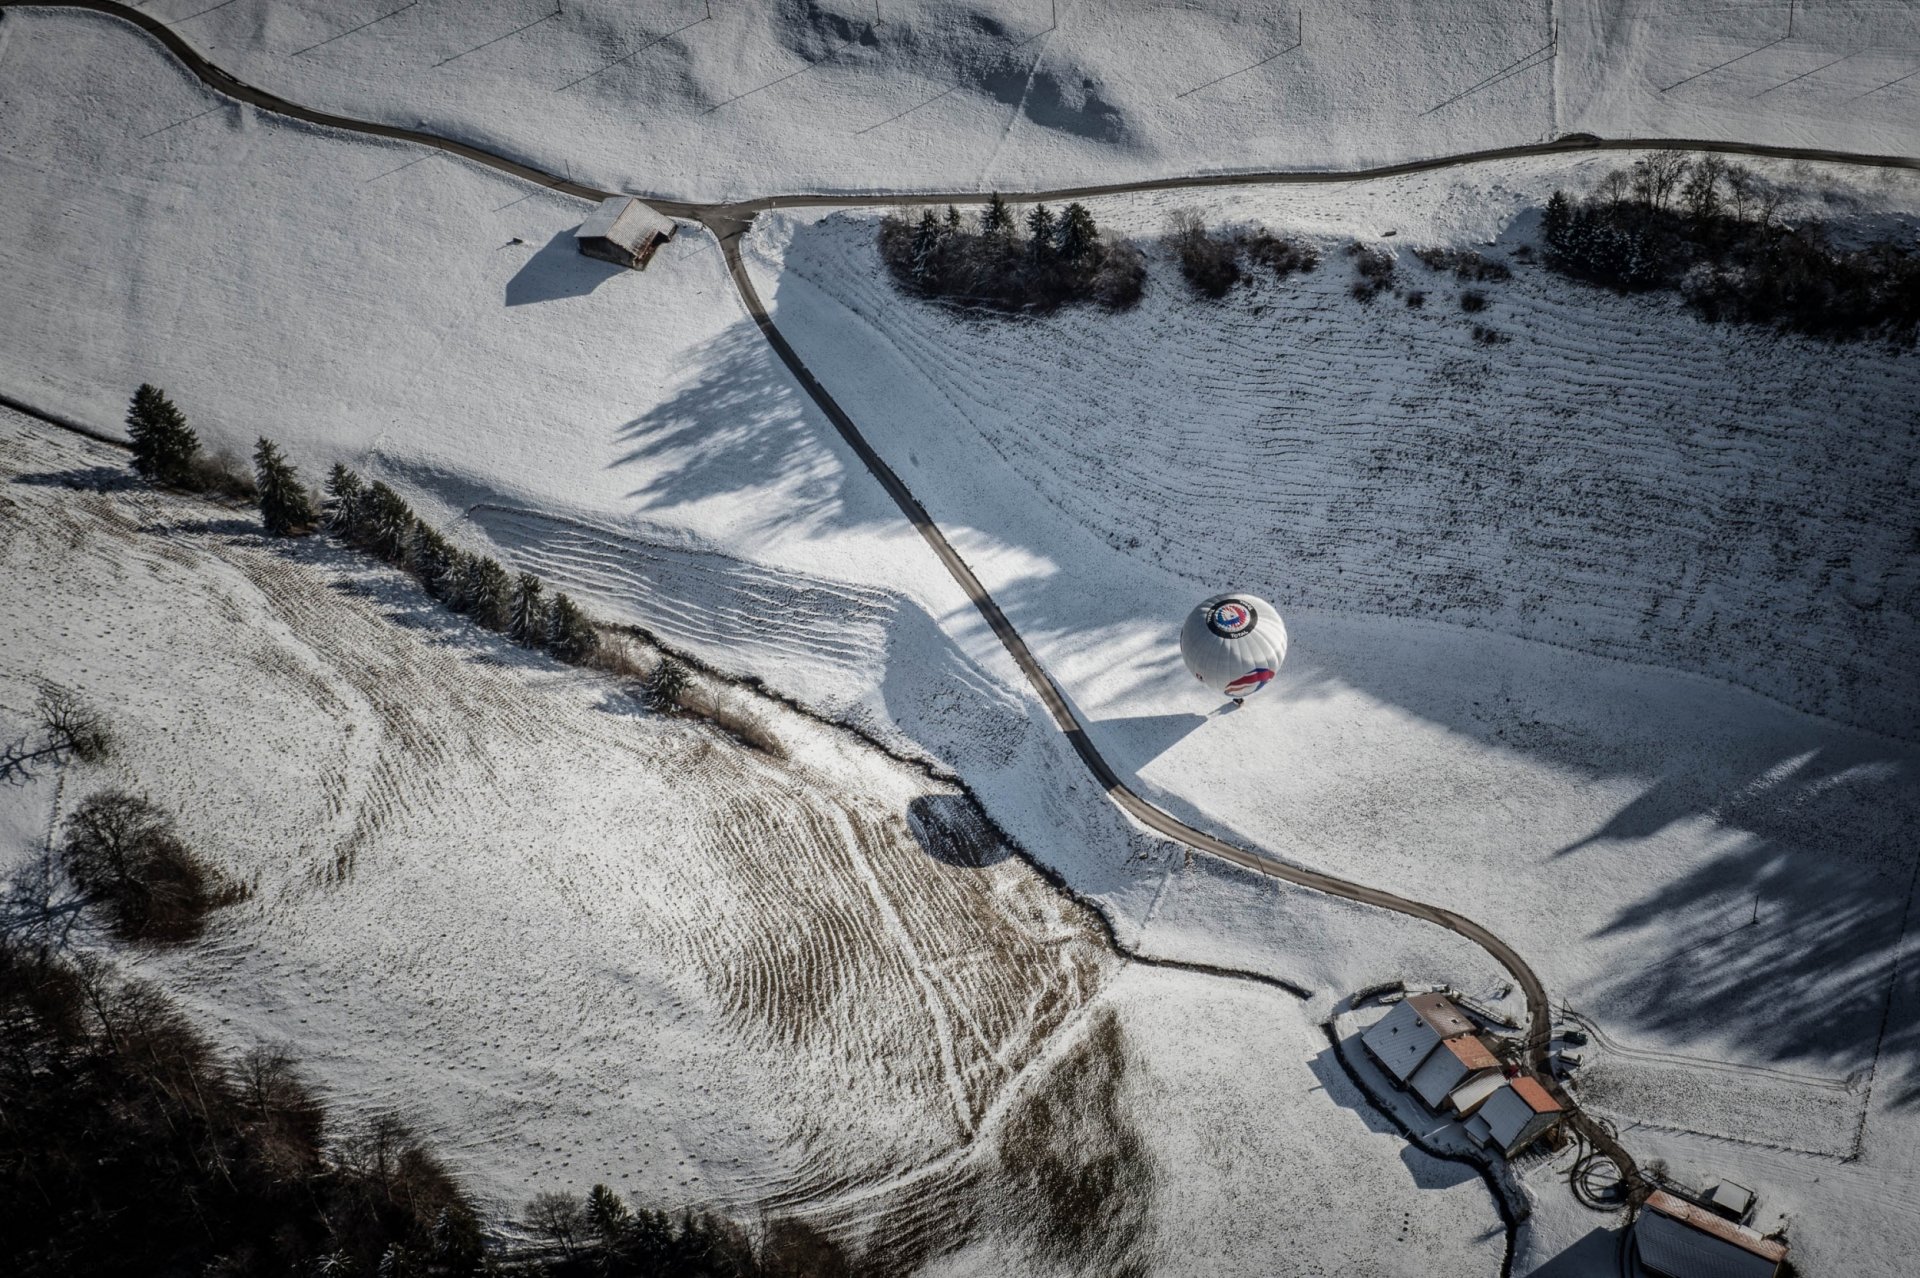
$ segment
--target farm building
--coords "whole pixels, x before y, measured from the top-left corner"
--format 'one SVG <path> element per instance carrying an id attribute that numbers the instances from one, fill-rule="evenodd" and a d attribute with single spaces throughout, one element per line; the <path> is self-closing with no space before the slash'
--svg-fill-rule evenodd
<path id="1" fill-rule="evenodd" d="M 1362 1041 L 1369 1052 L 1397 1083 L 1404 1086 L 1440 1043 L 1456 1037 L 1473 1033 L 1475 1026 L 1442 994 L 1428 993 L 1406 997 L 1380 1021 L 1362 1035 Z"/>
<path id="2" fill-rule="evenodd" d="M 641 201 L 630 197 L 610 197 L 600 203 L 576 232 L 576 241 L 582 254 L 634 269 L 643 269 L 658 246 L 672 237 L 676 228 L 672 221 Z"/>
<path id="3" fill-rule="evenodd" d="M 1490 1145 L 1509 1157 L 1524 1149 L 1552 1129 L 1560 1120 L 1561 1108 L 1536 1078 L 1521 1076 L 1510 1080 L 1487 1096 L 1475 1115 L 1465 1123 L 1468 1133 L 1481 1144 Z"/>
<path id="4" fill-rule="evenodd" d="M 1413 1073 L 1409 1081 L 1410 1089 L 1431 1109 L 1439 1111 L 1458 1090 L 1476 1078 L 1491 1074 L 1497 1077 L 1501 1064 L 1479 1038 L 1470 1033 L 1443 1040 Z"/>
<path id="5" fill-rule="evenodd" d="M 1632 1243 L 1635 1257 L 1646 1272 L 1666 1278 L 1775 1278 L 1786 1256 L 1786 1246 L 1663 1191 L 1656 1191 L 1647 1199 L 1632 1228 Z"/>

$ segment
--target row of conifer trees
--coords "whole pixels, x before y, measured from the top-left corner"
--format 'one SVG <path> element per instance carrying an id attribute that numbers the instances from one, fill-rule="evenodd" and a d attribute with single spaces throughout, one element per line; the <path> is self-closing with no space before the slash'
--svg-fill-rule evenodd
<path id="1" fill-rule="evenodd" d="M 323 526 L 339 539 L 413 575 L 436 600 L 527 647 L 545 650 L 564 662 L 586 664 L 601 646 L 592 620 L 563 592 L 548 593 L 537 575 L 523 571 L 513 575 L 494 558 L 465 551 L 420 518 L 394 489 L 379 480 L 369 483 L 344 464 L 335 463 L 326 481 L 324 515 L 294 467 L 270 439 L 261 437 L 253 450 L 254 483 L 264 528 L 274 536 L 303 536 Z M 127 420 L 137 472 L 155 482 L 187 488 L 199 447 L 194 431 L 162 390 L 144 383 L 134 395 Z"/>

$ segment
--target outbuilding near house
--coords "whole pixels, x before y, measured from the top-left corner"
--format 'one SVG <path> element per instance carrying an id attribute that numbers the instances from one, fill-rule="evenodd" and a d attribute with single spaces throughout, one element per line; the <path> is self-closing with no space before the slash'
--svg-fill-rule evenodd
<path id="1" fill-rule="evenodd" d="M 1511 1079 L 1485 1099 L 1474 1116 L 1466 1122 L 1467 1132 L 1483 1145 L 1489 1145 L 1510 1157 L 1529 1146 L 1557 1125 L 1561 1117 L 1561 1107 L 1536 1078 L 1523 1075 Z"/>
<path id="2" fill-rule="evenodd" d="M 582 254 L 634 269 L 642 269 L 659 246 L 672 237 L 676 229 L 675 223 L 638 199 L 618 195 L 602 201 L 576 232 L 576 241 Z"/>
<path id="3" fill-rule="evenodd" d="M 1369 1053 L 1398 1084 L 1404 1085 L 1442 1042 L 1474 1032 L 1476 1026 L 1444 996 L 1436 992 L 1408 996 L 1362 1035 L 1362 1041 Z"/>
<path id="4" fill-rule="evenodd" d="M 1473 1078 L 1488 1073 L 1497 1075 L 1501 1064 L 1476 1035 L 1467 1034 L 1443 1040 L 1410 1077 L 1410 1089 L 1432 1110 L 1439 1111 L 1451 1095 Z"/>
<path id="5" fill-rule="evenodd" d="M 1787 1246 L 1664 1191 L 1656 1191 L 1647 1199 L 1632 1228 L 1632 1245 L 1635 1258 L 1644 1272 L 1664 1278 L 1775 1278 L 1786 1256 Z"/>

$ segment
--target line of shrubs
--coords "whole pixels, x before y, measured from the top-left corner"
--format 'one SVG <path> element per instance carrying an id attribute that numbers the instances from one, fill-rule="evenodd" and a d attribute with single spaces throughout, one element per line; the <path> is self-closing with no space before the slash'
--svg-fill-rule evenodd
<path id="1" fill-rule="evenodd" d="M 1244 275 L 1241 264 L 1243 257 L 1268 270 L 1279 280 L 1317 269 L 1320 259 L 1317 250 L 1308 243 L 1280 237 L 1263 228 L 1210 231 L 1202 216 L 1194 209 L 1180 209 L 1171 214 L 1169 240 L 1183 277 L 1194 293 L 1211 300 L 1221 299 Z"/>
<path id="2" fill-rule="evenodd" d="M 1085 205 L 1071 202 L 1059 215 L 1042 202 L 1021 215 L 996 193 L 977 220 L 950 204 L 942 217 L 929 207 L 916 221 L 897 214 L 882 219 L 879 232 L 880 254 L 900 287 L 917 295 L 965 307 L 1008 313 L 1050 313 L 1067 304 L 1089 302 L 1117 311 L 1134 307 L 1143 293 L 1146 270 L 1143 254 L 1131 241 L 1101 233 Z"/>
<path id="3" fill-rule="evenodd" d="M 492 557 L 465 551 L 418 517 L 405 500 L 385 482 L 368 482 L 344 464 L 334 464 L 324 485 L 324 511 L 274 442 L 263 437 L 257 441 L 247 493 L 259 505 L 264 529 L 274 536 L 304 536 L 324 528 L 341 541 L 412 575 L 434 599 L 479 624 L 567 663 L 639 679 L 648 705 L 663 711 L 684 712 L 707 720 L 749 746 L 775 757 L 786 757 L 784 743 L 744 697 L 696 677 L 684 663 L 664 655 L 649 666 L 636 663 L 622 639 L 605 637 L 599 624 L 563 592 L 548 593 L 536 573 L 511 573 Z M 158 388 L 143 384 L 134 396 L 128 424 L 143 423 L 135 438 L 135 468 L 152 481 L 193 489 L 168 477 L 183 474 L 180 458 L 195 455 L 198 443 L 177 407 Z"/>
<path id="4" fill-rule="evenodd" d="M 1664 149 L 1606 175 L 1583 197 L 1556 190 L 1545 209 L 1542 228 L 1548 263 L 1563 273 L 1623 291 L 1673 289 L 1707 319 L 1771 325 L 1833 339 L 1857 339 L 1877 334 L 1911 343 L 1920 320 L 1920 256 L 1884 241 L 1851 251 L 1835 247 L 1824 223 L 1810 218 L 1790 227 L 1781 221 L 1782 192 L 1744 167 L 1713 156 Z"/>

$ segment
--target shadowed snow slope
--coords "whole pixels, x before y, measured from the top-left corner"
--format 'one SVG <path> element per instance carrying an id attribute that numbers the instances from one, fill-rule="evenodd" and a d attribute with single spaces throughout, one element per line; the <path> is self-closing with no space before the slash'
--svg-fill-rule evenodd
<path id="1" fill-rule="evenodd" d="M 614 187 L 695 200 L 815 190 L 1028 189 L 1207 171 L 1358 166 L 1550 139 L 1564 133 L 1713 138 L 1911 154 L 1920 89 L 1907 75 L 1920 39 L 1920 13 L 1900 0 L 1838 0 L 1798 6 L 1789 36 L 1787 1 L 1711 7 L 1591 0 L 1367 0 L 1333 6 L 1011 0 L 614 0 L 430 0 L 412 5 L 387 0 L 159 0 L 145 7 L 240 77 L 310 105 L 403 125 L 424 125 Z"/>

